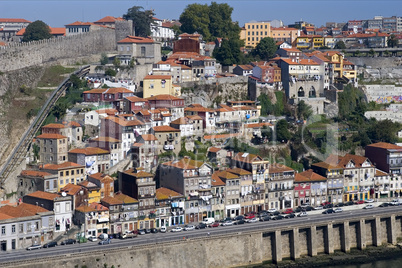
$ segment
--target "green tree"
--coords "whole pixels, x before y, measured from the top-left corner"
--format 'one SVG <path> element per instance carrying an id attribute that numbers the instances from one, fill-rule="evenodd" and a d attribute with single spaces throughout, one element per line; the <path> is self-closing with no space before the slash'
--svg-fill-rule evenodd
<path id="1" fill-rule="evenodd" d="M 256 99 L 260 102 L 261 108 L 261 115 L 265 116 L 266 115 L 272 114 L 274 111 L 274 106 L 271 101 L 268 95 L 264 93 L 261 93 L 259 97 Z"/>
<path id="2" fill-rule="evenodd" d="M 397 37 L 393 34 L 391 34 L 387 42 L 388 46 L 388 47 L 392 47 L 393 48 L 398 46 L 398 41 Z"/>
<path id="3" fill-rule="evenodd" d="M 113 66 L 114 64 L 115 68 L 118 68 L 120 65 L 120 60 L 117 58 L 119 57 L 115 57 L 113 61 Z"/>
<path id="4" fill-rule="evenodd" d="M 286 143 L 292 136 L 290 132 L 289 131 L 289 125 L 287 121 L 283 119 L 281 120 L 279 120 L 276 125 L 276 137 L 279 142 Z"/>
<path id="5" fill-rule="evenodd" d="M 151 24 L 153 24 L 153 19 L 154 13 L 150 10 L 143 10 L 143 7 L 139 6 L 134 6 L 130 8 L 129 8 L 127 12 L 123 17 L 126 20 L 132 20 L 133 22 L 135 33 L 136 36 L 147 37 L 151 35 Z"/>
<path id="6" fill-rule="evenodd" d="M 305 103 L 304 99 L 297 104 L 297 117 L 300 119 L 304 120 L 309 118 L 313 113 L 312 107 L 306 103 Z"/>
<path id="7" fill-rule="evenodd" d="M 373 48 L 371 49 L 370 50 L 368 53 L 371 57 L 374 57 L 375 53 L 374 49 Z"/>
<path id="8" fill-rule="evenodd" d="M 112 69 L 111 70 L 110 68 L 106 70 L 105 73 L 106 76 L 112 76 L 110 77 L 116 76 L 116 71 Z"/>
<path id="9" fill-rule="evenodd" d="M 335 47 L 333 48 L 338 49 L 346 49 L 346 46 L 344 42 L 342 41 L 338 41 L 335 45 Z"/>
<path id="10" fill-rule="evenodd" d="M 270 37 L 266 37 L 262 39 L 261 39 L 259 43 L 257 44 L 256 48 L 252 51 L 253 55 L 254 55 L 258 57 L 262 60 L 268 60 L 274 57 L 277 50 L 277 48 L 276 43 L 274 39 Z"/>
<path id="11" fill-rule="evenodd" d="M 74 89 L 78 89 L 82 88 L 84 84 L 83 82 L 77 75 L 73 74 L 71 75 L 70 76 L 70 80 L 72 84 L 72 86 Z"/>
<path id="12" fill-rule="evenodd" d="M 191 34 L 197 32 L 202 35 L 205 40 L 211 40 L 211 34 L 209 30 L 209 25 L 210 21 L 209 16 L 209 8 L 207 4 L 202 5 L 195 3 L 187 6 L 184 10 L 179 19 L 180 23 L 182 23 L 181 27 L 181 31 L 187 33 Z"/>
<path id="13" fill-rule="evenodd" d="M 378 121 L 371 125 L 368 130 L 367 134 L 370 139 L 375 142 L 383 142 L 394 143 L 398 141 L 397 133 L 401 128 L 401 124 L 399 123 L 392 122 L 392 121 L 388 119 L 386 120 Z"/>
<path id="14" fill-rule="evenodd" d="M 108 63 L 109 59 L 106 53 L 103 53 L 102 52 L 100 61 L 101 65 L 106 65 Z"/>
<path id="15" fill-rule="evenodd" d="M 227 66 L 235 64 L 241 64 L 244 60 L 244 56 L 240 49 L 242 45 L 242 42 L 238 39 L 233 38 L 231 39 L 223 39 L 220 47 L 214 49 L 213 53 L 213 57 L 217 59 L 217 61 L 221 63 L 223 65 Z"/>
<path id="16" fill-rule="evenodd" d="M 34 157 L 35 162 L 37 159 L 39 159 L 39 157 L 40 147 L 35 143 L 33 143 L 32 146 Z"/>
<path id="17" fill-rule="evenodd" d="M 38 20 L 31 23 L 27 26 L 23 35 L 23 37 L 22 42 L 26 42 L 39 40 L 48 39 L 52 37 L 52 35 L 49 26 L 42 21 Z"/>
<path id="18" fill-rule="evenodd" d="M 59 120 L 66 114 L 67 106 L 68 105 L 62 102 L 57 102 L 53 108 L 52 111 L 53 115 Z"/>

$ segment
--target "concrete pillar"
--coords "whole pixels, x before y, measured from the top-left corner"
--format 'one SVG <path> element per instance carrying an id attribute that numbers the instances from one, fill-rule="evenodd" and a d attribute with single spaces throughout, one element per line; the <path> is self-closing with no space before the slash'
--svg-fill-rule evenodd
<path id="1" fill-rule="evenodd" d="M 358 223 L 357 241 L 357 248 L 362 250 L 366 248 L 366 231 L 365 220 L 363 219 L 361 219 Z"/>
<path id="2" fill-rule="evenodd" d="M 387 223 L 387 238 L 388 243 L 395 245 L 396 245 L 397 241 L 396 236 L 396 225 L 395 214 L 391 215 Z"/>
<path id="3" fill-rule="evenodd" d="M 325 233 L 324 244 L 325 242 L 325 253 L 330 254 L 334 253 L 334 249 L 333 232 L 333 227 L 332 223 L 329 223 L 327 226 Z"/>
<path id="4" fill-rule="evenodd" d="M 274 263 L 277 263 L 282 261 L 282 245 L 281 236 L 281 232 L 280 230 L 276 230 L 274 234 L 274 239 L 273 254 L 272 259 Z"/>
<path id="5" fill-rule="evenodd" d="M 349 221 L 345 221 L 341 229 L 341 250 L 346 253 L 350 251 L 350 232 Z"/>
<path id="6" fill-rule="evenodd" d="M 292 260 L 296 260 L 296 259 L 300 258 L 299 241 L 299 228 L 293 228 L 290 238 L 290 256 Z"/>
<path id="7" fill-rule="evenodd" d="M 317 254 L 316 236 L 316 226 L 311 226 L 309 230 L 308 245 L 308 255 L 311 256 L 316 256 Z"/>
<path id="8" fill-rule="evenodd" d="M 373 236 L 374 237 L 373 241 L 374 246 L 380 246 L 382 243 L 381 226 L 381 221 L 380 217 L 376 217 L 375 220 Z"/>

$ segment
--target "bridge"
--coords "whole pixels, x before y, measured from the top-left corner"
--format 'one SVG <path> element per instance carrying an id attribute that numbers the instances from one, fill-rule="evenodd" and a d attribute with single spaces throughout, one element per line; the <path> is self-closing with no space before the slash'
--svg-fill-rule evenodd
<path id="1" fill-rule="evenodd" d="M 286 219 L 275 221 L 253 223 L 235 226 L 229 226 L 176 233 L 163 233 L 143 235 L 133 239 L 121 240 L 114 239 L 110 245 L 99 245 L 90 242 L 82 244 L 62 246 L 30 252 L 23 250 L 12 251 L 12 254 L 0 253 L 0 266 L 5 267 L 68 267 L 95 266 L 95 264 L 122 267 L 228 267 L 255 264 L 271 260 L 276 263 L 280 262 L 285 258 L 290 258 L 294 260 L 306 255 L 315 256 L 320 253 L 332 254 L 336 249 L 347 253 L 353 248 L 364 249 L 368 246 L 380 246 L 386 244 L 396 244 L 398 238 L 402 237 L 402 207 L 392 207 L 382 208 L 378 207 L 370 210 L 359 209 L 326 215 L 319 214 L 301 218 Z"/>

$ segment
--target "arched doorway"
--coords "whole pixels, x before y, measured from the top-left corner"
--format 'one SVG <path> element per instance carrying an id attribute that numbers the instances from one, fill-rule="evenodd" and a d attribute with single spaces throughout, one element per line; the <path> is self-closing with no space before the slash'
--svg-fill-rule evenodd
<path id="1" fill-rule="evenodd" d="M 305 93 L 303 87 L 300 87 L 298 90 L 298 97 L 304 97 L 305 95 Z"/>
<path id="2" fill-rule="evenodd" d="M 316 91 L 314 87 L 315 86 L 311 86 L 309 93 L 309 98 L 315 98 L 316 96 Z"/>

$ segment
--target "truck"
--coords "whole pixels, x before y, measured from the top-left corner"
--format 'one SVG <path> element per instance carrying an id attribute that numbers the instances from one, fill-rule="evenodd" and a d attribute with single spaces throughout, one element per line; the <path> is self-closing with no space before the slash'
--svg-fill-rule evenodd
<path id="1" fill-rule="evenodd" d="M 215 219 L 213 218 L 204 218 L 202 222 L 204 224 L 209 225 L 215 222 Z"/>
<path id="2" fill-rule="evenodd" d="M 124 232 L 126 233 L 122 233 L 120 236 L 121 239 L 124 239 L 137 237 L 137 234 L 132 232 Z"/>

